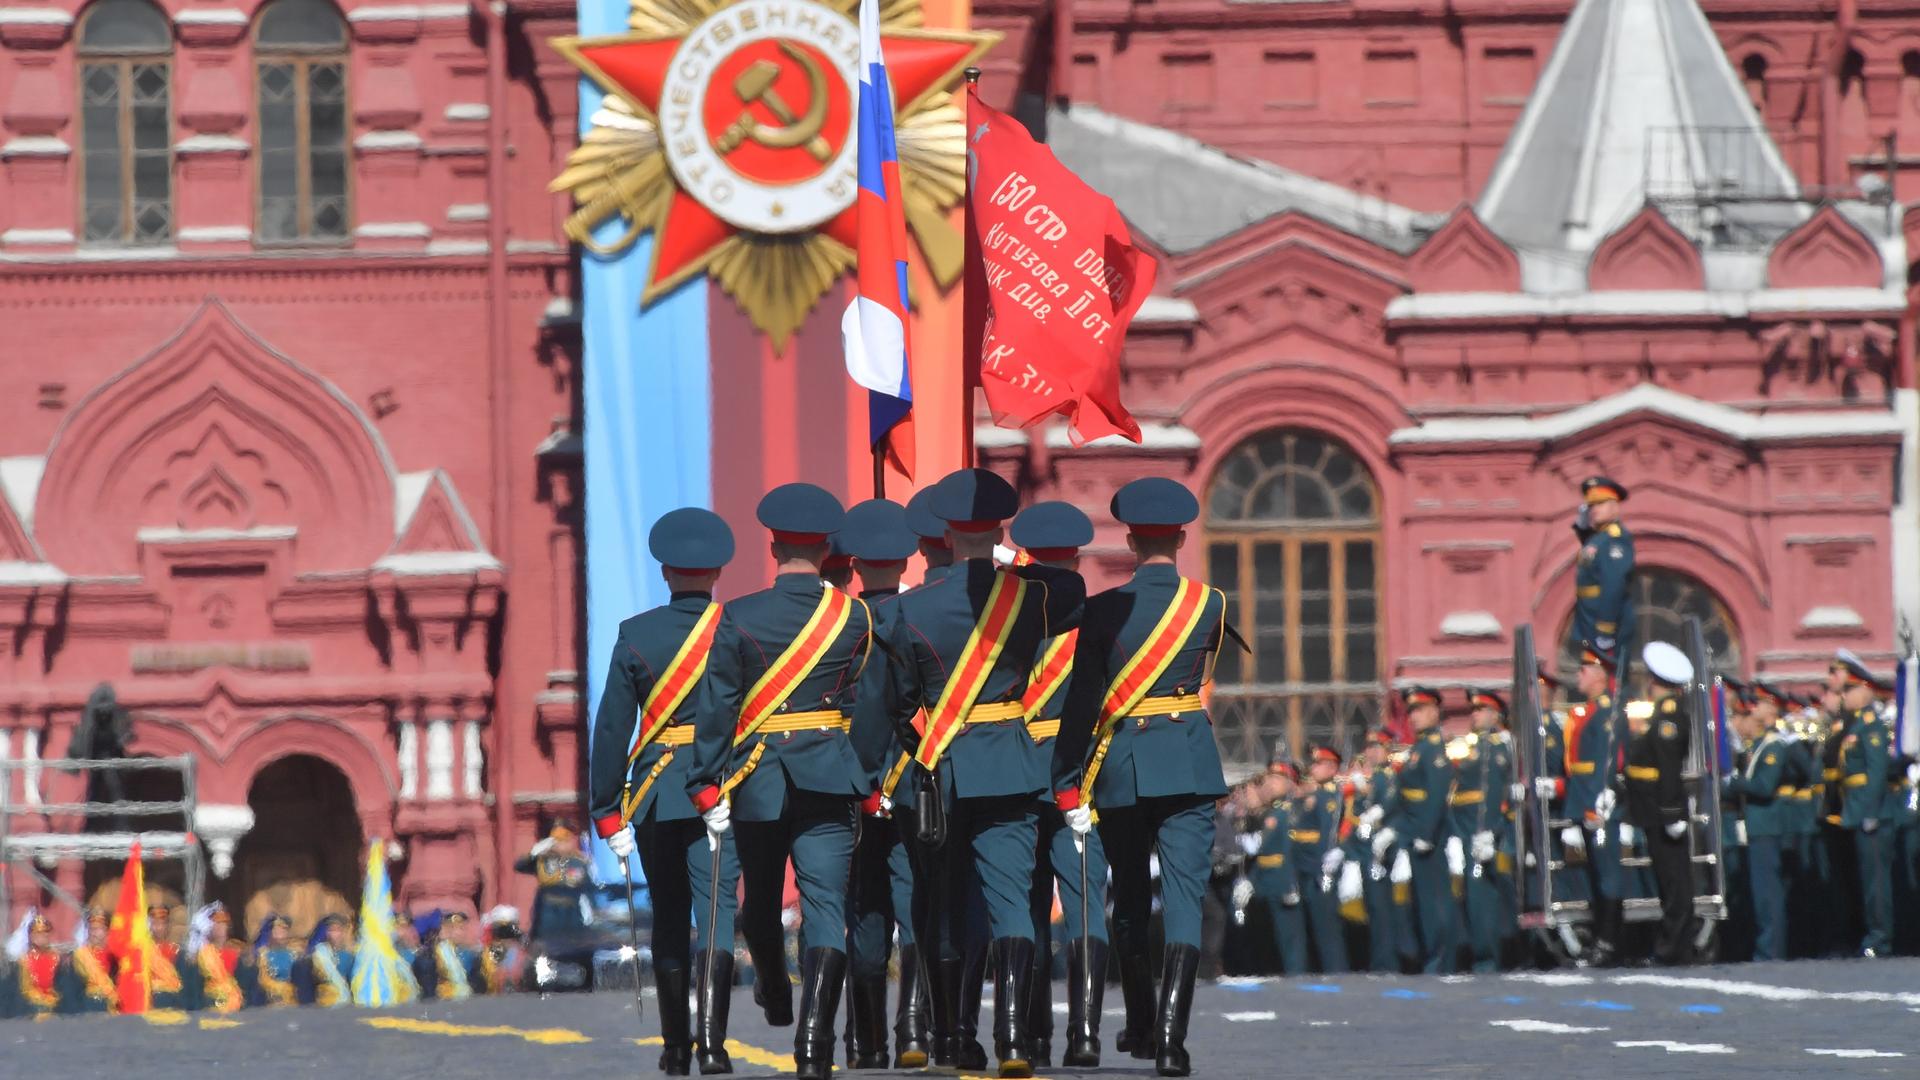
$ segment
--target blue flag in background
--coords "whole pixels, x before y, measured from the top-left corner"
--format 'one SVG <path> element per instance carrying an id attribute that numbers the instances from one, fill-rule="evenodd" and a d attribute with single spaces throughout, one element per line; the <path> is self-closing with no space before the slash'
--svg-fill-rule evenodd
<path id="1" fill-rule="evenodd" d="M 1712 705 L 1719 770 L 1721 776 L 1727 776 L 1732 770 L 1734 757 L 1731 736 L 1727 722 L 1726 685 L 1722 679 L 1716 678 L 1713 685 L 1712 698 Z"/>

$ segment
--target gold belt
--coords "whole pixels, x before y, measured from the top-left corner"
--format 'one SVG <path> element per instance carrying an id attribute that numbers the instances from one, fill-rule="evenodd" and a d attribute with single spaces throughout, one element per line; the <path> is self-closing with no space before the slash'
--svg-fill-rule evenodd
<path id="1" fill-rule="evenodd" d="M 756 735 L 822 730 L 850 731 L 850 719 L 838 710 L 817 710 L 815 711 L 777 714 L 764 721 L 756 731 Z"/>
<path id="2" fill-rule="evenodd" d="M 669 726 L 658 732 L 651 741 L 649 745 L 659 745 L 666 748 L 636 788 L 630 783 L 622 798 L 621 815 L 623 823 L 629 823 L 651 788 L 672 762 L 677 748 L 692 745 L 697 728 L 692 722 Z"/>
<path id="3" fill-rule="evenodd" d="M 1837 768 L 1829 768 L 1824 770 L 1824 780 L 1831 782 L 1841 779 L 1841 770 Z"/>
<path id="4" fill-rule="evenodd" d="M 1629 765 L 1626 769 L 1627 779 L 1642 781 L 1657 781 L 1661 774 L 1659 767 Z"/>
<path id="5" fill-rule="evenodd" d="M 1862 787 L 1868 783 L 1868 776 L 1865 774 L 1851 774 L 1845 777 L 1845 786 L 1849 788 Z"/>
<path id="6" fill-rule="evenodd" d="M 968 711 L 964 721 L 966 724 L 997 723 L 1025 717 L 1025 708 L 1024 703 L 1017 701 L 998 702 L 976 705 Z"/>
<path id="7" fill-rule="evenodd" d="M 1567 764 L 1569 773 L 1575 775 L 1586 775 L 1591 774 L 1595 771 L 1596 763 L 1585 761 L 1574 761 Z"/>
<path id="8" fill-rule="evenodd" d="M 1471 805 L 1483 803 L 1486 793 L 1476 790 L 1456 792 L 1451 795 L 1449 801 L 1451 805 Z"/>
<path id="9" fill-rule="evenodd" d="M 1321 839 L 1321 832 L 1317 830 L 1289 830 L 1289 839 L 1297 843 L 1318 843 Z"/>
<path id="10" fill-rule="evenodd" d="M 1184 695 L 1144 698 L 1127 714 L 1134 718 L 1144 718 L 1202 710 L 1203 704 L 1199 694 L 1188 694 Z"/>
<path id="11" fill-rule="evenodd" d="M 1598 585 L 1578 586 L 1577 593 L 1578 598 L 1583 599 L 1598 599 L 1602 594 L 1603 588 Z"/>
<path id="12" fill-rule="evenodd" d="M 1776 793 L 1776 797 L 1784 797 L 1791 798 L 1797 796 L 1797 789 L 1791 785 L 1779 787 Z"/>
<path id="13" fill-rule="evenodd" d="M 670 726 L 660 731 L 652 740 L 652 744 L 670 747 L 678 747 L 691 745 L 695 742 L 696 726 L 692 723 L 683 723 Z"/>
<path id="14" fill-rule="evenodd" d="M 1256 855 L 1256 866 L 1260 868 L 1271 869 L 1277 868 L 1284 864 L 1285 854 Z"/>
<path id="15" fill-rule="evenodd" d="M 1027 729 L 1031 738 L 1037 742 L 1052 738 L 1059 734 L 1061 722 L 1058 718 L 1049 720 L 1032 720 L 1027 725 Z"/>
<path id="16" fill-rule="evenodd" d="M 1410 801 L 1417 802 L 1425 801 L 1427 797 L 1426 789 L 1402 787 L 1399 793 L 1402 797 Z"/>

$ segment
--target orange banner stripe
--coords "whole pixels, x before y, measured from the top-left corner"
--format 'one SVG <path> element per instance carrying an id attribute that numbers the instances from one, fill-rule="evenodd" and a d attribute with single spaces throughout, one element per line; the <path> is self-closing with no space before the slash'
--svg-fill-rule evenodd
<path id="1" fill-rule="evenodd" d="M 702 613 L 689 635 L 651 690 L 642 708 L 641 733 L 630 754 L 631 763 L 670 721 L 705 671 L 722 608 L 718 603 L 710 603 Z"/>

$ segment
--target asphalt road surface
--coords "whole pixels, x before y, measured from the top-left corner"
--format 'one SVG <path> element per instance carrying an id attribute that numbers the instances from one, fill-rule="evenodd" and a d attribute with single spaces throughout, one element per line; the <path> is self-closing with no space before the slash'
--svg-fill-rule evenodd
<path id="1" fill-rule="evenodd" d="M 1430 1077 L 1747 1077 L 1920 1076 L 1920 960 L 1899 959 L 1435 978 L 1359 976 L 1229 981 L 1199 988 L 1189 1043 L 1198 1077 L 1270 1077 L 1348 1075 Z M 174 1080 L 232 1080 L 321 1076 L 342 1080 L 474 1080 L 651 1075 L 658 1052 L 653 1004 L 637 1023 L 630 995 L 606 993 L 551 997 L 518 996 L 382 1011 L 293 1009 L 243 1012 L 226 1021 L 178 1014 L 153 1022 L 140 1018 L 82 1017 L 0 1024 L 0 1080 Z M 776 1076 L 791 1068 L 792 1029 L 769 1029 L 743 987 L 735 995 L 732 1053 L 738 1076 Z M 1109 1056 L 1100 1070 L 1043 1069 L 1042 1075 L 1152 1076 L 1151 1064 L 1112 1054 L 1118 995 L 1111 990 L 1102 1036 Z"/>

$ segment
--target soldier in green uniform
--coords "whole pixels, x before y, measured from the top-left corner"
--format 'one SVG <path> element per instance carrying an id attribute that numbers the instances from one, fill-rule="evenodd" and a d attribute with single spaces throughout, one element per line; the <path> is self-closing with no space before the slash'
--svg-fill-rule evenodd
<path id="1" fill-rule="evenodd" d="M 1620 520 L 1621 507 L 1629 495 L 1626 486 L 1606 476 L 1592 476 L 1581 482 L 1582 505 L 1573 530 L 1581 543 L 1576 574 L 1576 596 L 1572 632 L 1574 641 L 1591 643 L 1616 657 L 1629 655 L 1630 637 L 1637 616 L 1630 586 L 1636 560 L 1633 539 Z"/>
<path id="2" fill-rule="evenodd" d="M 1411 860 L 1414 895 L 1421 942 L 1421 971 L 1430 974 L 1451 974 L 1456 970 L 1458 945 L 1457 910 L 1452 891 L 1450 870 L 1445 854 L 1448 820 L 1446 799 L 1453 786 L 1453 770 L 1439 726 L 1441 717 L 1439 692 L 1423 686 L 1405 689 L 1403 699 L 1416 734 L 1409 757 L 1400 775 L 1400 840 L 1406 844 Z"/>
<path id="3" fill-rule="evenodd" d="M 1722 779 L 1728 793 L 1736 798 L 1740 814 L 1738 834 L 1747 851 L 1746 866 L 1755 926 L 1753 959 L 1764 961 L 1785 959 L 1789 932 L 1788 909 L 1788 878 L 1784 854 L 1794 828 L 1797 784 L 1796 764 L 1776 726 L 1783 695 L 1769 685 L 1754 683 L 1752 707 L 1736 721 L 1736 729 L 1745 743 L 1743 765 Z"/>
<path id="4" fill-rule="evenodd" d="M 1274 760 L 1261 781 L 1266 805 L 1258 845 L 1251 857 L 1248 874 L 1254 898 L 1265 906 L 1271 923 L 1284 974 L 1292 977 L 1309 971 L 1309 948 L 1298 878 L 1293 868 L 1293 817 L 1298 769 L 1290 760 Z"/>
<path id="5" fill-rule="evenodd" d="M 1452 837 L 1463 845 L 1467 859 L 1463 896 L 1473 971 L 1497 972 L 1506 943 L 1515 931 L 1510 904 L 1512 889 L 1508 878 L 1501 870 L 1501 852 L 1512 852 L 1512 841 L 1504 803 L 1513 773 L 1512 752 L 1505 733 L 1507 703 L 1495 692 L 1480 690 L 1469 692 L 1473 729 L 1465 755 L 1455 762 L 1455 782 L 1449 801 Z"/>
<path id="6" fill-rule="evenodd" d="M 702 819 L 686 792 L 699 689 L 721 613 L 712 591 L 735 550 L 733 533 L 724 521 L 706 509 L 680 508 L 663 515 L 649 531 L 649 551 L 670 591 L 668 603 L 622 621 L 596 713 L 589 769 L 589 809 L 596 833 L 622 861 L 637 853 L 652 900 L 652 958 L 663 1044 L 658 1066 L 664 1075 L 688 1075 L 696 1046 L 702 1074 L 730 1073 L 731 1061 L 725 1046 L 733 981 L 733 930 L 739 866 L 733 835 L 720 836 L 720 904 L 712 904 L 712 853 Z M 577 910 L 585 866 L 543 850 L 528 860 L 541 885 L 535 905 L 559 916 L 570 903 Z M 698 1030 L 693 1028 L 687 1011 L 691 984 L 698 999 Z M 712 938 L 712 979 L 706 980 L 707 941 Z M 710 911 L 717 916 L 715 928 L 707 926 Z M 697 950 L 689 928 L 701 935 Z"/>
<path id="7" fill-rule="evenodd" d="M 1575 688 L 1586 700 L 1570 710 L 1566 746 L 1566 788 L 1561 810 L 1571 824 L 1560 833 L 1564 848 L 1583 857 L 1585 894 L 1591 909 L 1594 944 L 1588 963 L 1603 967 L 1615 962 L 1626 882 L 1620 864 L 1617 796 L 1612 787 L 1623 724 L 1613 690 L 1616 655 L 1589 641 L 1583 648 Z"/>
<path id="8" fill-rule="evenodd" d="M 1888 783 L 1891 759 L 1891 736 L 1874 703 L 1875 693 L 1882 685 L 1858 658 L 1849 653 L 1842 656 L 1842 704 L 1847 720 L 1839 757 L 1843 793 L 1842 826 L 1854 832 L 1865 933 L 1860 945 L 1860 954 L 1867 959 L 1891 954 L 1893 925 L 1891 882 L 1896 809 L 1894 794 Z"/>
<path id="9" fill-rule="evenodd" d="M 1795 783 L 1786 817 L 1788 831 L 1783 839 L 1783 860 L 1788 886 L 1787 917 L 1789 954 L 1795 958 L 1818 956 L 1822 934 L 1820 909 L 1827 901 L 1821 870 L 1824 860 L 1819 856 L 1822 802 L 1825 797 L 1818 745 L 1800 735 L 1793 724 L 1783 723 L 1776 728 Z M 1789 693 L 1781 710 L 1802 717 L 1817 707 L 1817 702 Z"/>
<path id="10" fill-rule="evenodd" d="M 1349 969 L 1342 922 L 1334 885 L 1346 857 L 1338 836 L 1343 814 L 1342 800 L 1333 779 L 1341 762 L 1340 753 L 1328 745 L 1317 745 L 1311 748 L 1308 784 L 1291 800 L 1288 819 L 1295 884 L 1319 972 L 1344 973 Z"/>
<path id="11" fill-rule="evenodd" d="M 1363 902 L 1368 922 L 1369 970 L 1394 974 L 1401 970 L 1402 956 L 1413 948 L 1409 905 L 1398 898 L 1390 876 L 1399 850 L 1393 844 L 1397 805 L 1397 776 L 1389 766 L 1393 737 L 1383 729 L 1375 728 L 1367 734 L 1363 751 L 1364 786 L 1355 808 L 1359 820 L 1348 842 L 1348 857 L 1364 867 Z"/>
<path id="12" fill-rule="evenodd" d="M 1692 662 L 1677 648 L 1663 641 L 1647 644 L 1642 653 L 1651 680 L 1654 714 L 1644 731 L 1633 738 L 1626 749 L 1625 792 L 1629 820 L 1644 837 L 1658 889 L 1662 915 L 1656 953 L 1663 962 L 1677 964 L 1686 961 L 1690 948 L 1690 926 L 1693 919 L 1693 886 L 1688 835 L 1687 802 L 1682 773 L 1686 759 L 1692 721 L 1680 693 L 1694 675 Z"/>

